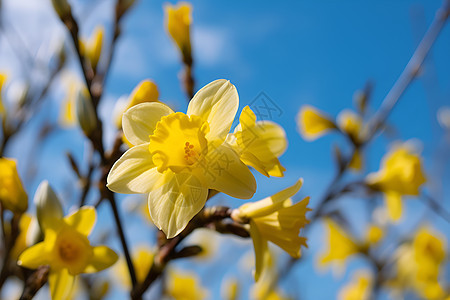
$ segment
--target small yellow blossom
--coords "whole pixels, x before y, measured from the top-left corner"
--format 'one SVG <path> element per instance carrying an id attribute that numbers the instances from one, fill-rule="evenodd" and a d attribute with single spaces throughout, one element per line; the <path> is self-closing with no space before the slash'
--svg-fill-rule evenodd
<path id="1" fill-rule="evenodd" d="M 335 272 L 339 275 L 344 271 L 345 267 L 346 260 L 351 256 L 359 252 L 359 246 L 357 242 L 352 239 L 346 231 L 335 222 L 328 218 L 325 221 L 327 236 L 328 244 L 326 249 L 324 253 L 319 256 L 318 262 L 320 267 L 326 266 L 332 264 Z"/>
<path id="2" fill-rule="evenodd" d="M 253 241 L 255 253 L 255 280 L 257 281 L 263 271 L 266 258 L 269 254 L 268 241 L 270 241 L 277 245 L 293 257 L 298 259 L 301 255 L 301 246 L 307 246 L 305 237 L 299 237 L 300 229 L 310 222 L 306 218 L 306 212 L 311 211 L 307 206 L 309 202 L 309 196 L 296 204 L 292 204 L 291 197 L 299 191 L 304 180 L 300 179 L 292 186 L 283 190 L 272 196 L 253 203 L 246 203 L 233 212 L 232 217 L 235 221 L 250 224 L 250 234 Z"/>
<path id="3" fill-rule="evenodd" d="M 299 130 L 302 136 L 306 140 L 311 141 L 316 139 L 330 131 L 337 128 L 335 123 L 329 118 L 315 108 L 309 105 L 304 105 L 300 110 L 297 118 L 297 122 Z"/>
<path id="4" fill-rule="evenodd" d="M 200 300 L 208 298 L 208 291 L 200 285 L 200 281 L 195 274 L 191 273 L 183 273 L 171 270 L 169 273 L 169 278 L 167 281 L 167 294 L 175 300 Z"/>
<path id="5" fill-rule="evenodd" d="M 19 257 L 18 264 L 31 269 L 35 269 L 46 264 L 50 266 L 49 282 L 52 299 L 65 299 L 70 293 L 73 286 L 75 276 L 82 273 L 91 273 L 100 271 L 111 266 L 117 261 L 118 257 L 116 253 L 106 246 L 91 246 L 88 237 L 96 221 L 96 210 L 92 207 L 82 207 L 77 211 L 61 219 L 54 218 L 52 223 L 47 221 L 44 236 L 44 241 L 37 244 L 25 250 Z"/>
<path id="6" fill-rule="evenodd" d="M 384 193 L 386 203 L 389 216 L 393 221 L 399 220 L 402 214 L 402 205 L 401 196 L 405 195 L 418 196 L 420 187 L 426 182 L 426 179 L 423 170 L 420 156 L 414 152 L 410 145 L 405 144 L 395 147 L 388 153 L 384 157 L 379 171 L 368 175 L 366 179 L 367 184 L 373 189 Z"/>
<path id="7" fill-rule="evenodd" d="M 363 126 L 363 122 L 360 116 L 354 112 L 350 110 L 344 110 L 339 113 L 337 119 L 337 123 L 340 130 L 348 135 L 353 142 L 357 143 L 361 141 Z"/>
<path id="8" fill-rule="evenodd" d="M 398 248 L 396 255 L 397 259 L 396 263 L 397 269 L 396 277 L 390 282 L 390 286 L 395 289 L 400 290 L 407 288 L 411 288 L 422 297 L 426 299 L 442 299 L 445 294 L 444 290 L 439 282 L 439 278 L 447 250 L 446 251 L 445 239 L 433 232 L 427 227 L 422 227 L 416 233 L 412 242 L 405 244 Z"/>
<path id="9" fill-rule="evenodd" d="M 126 103 L 120 108 L 115 117 L 115 124 L 117 128 L 122 128 L 122 116 L 125 111 L 134 106 L 141 103 L 150 102 L 158 102 L 159 94 L 158 88 L 156 84 L 151 80 L 147 79 L 140 82 L 134 89 L 127 99 Z"/>
<path id="10" fill-rule="evenodd" d="M 104 30 L 103 26 L 97 26 L 94 31 L 91 37 L 88 41 L 80 41 L 80 52 L 90 61 L 91 65 L 94 70 L 96 69 L 100 58 L 103 45 L 103 40 Z"/>
<path id="11" fill-rule="evenodd" d="M 347 284 L 340 291 L 338 297 L 339 300 L 367 300 L 371 299 L 371 291 L 373 282 L 372 275 L 367 272 L 358 272 L 353 275 L 352 281 Z"/>
<path id="12" fill-rule="evenodd" d="M 3 206 L 7 209 L 11 210 L 15 213 L 22 213 L 26 211 L 28 207 L 28 197 L 25 191 L 17 171 L 16 162 L 15 160 L 7 158 L 0 158 L 0 201 Z"/>
<path id="13" fill-rule="evenodd" d="M 167 30 L 169 34 L 179 48 L 182 54 L 184 59 L 192 57 L 191 56 L 190 25 L 192 24 L 192 8 L 190 4 L 186 2 L 179 2 L 176 6 L 169 4 L 164 5 L 165 13 L 165 22 Z"/>
<path id="14" fill-rule="evenodd" d="M 133 106 L 123 114 L 122 124 L 125 137 L 135 146 L 126 151 L 118 161 L 114 164 L 107 177 L 108 187 L 112 191 L 122 193 L 148 193 L 148 205 L 151 218 L 154 224 L 166 234 L 168 238 L 172 238 L 182 231 L 190 220 L 204 207 L 209 189 L 213 189 L 237 198 L 246 199 L 251 198 L 256 190 L 256 181 L 249 169 L 240 159 L 238 155 L 225 141 L 238 107 L 238 95 L 235 87 L 228 80 L 217 80 L 200 89 L 190 102 L 186 114 L 179 112 L 173 112 L 171 108 L 159 102 L 143 103 Z"/>
<path id="15" fill-rule="evenodd" d="M 5 117 L 6 111 L 3 102 L 2 94 L 3 86 L 7 78 L 7 75 L 3 73 L 0 73 L 0 115 L 3 119 Z"/>
<path id="16" fill-rule="evenodd" d="M 145 279 L 145 278 L 153 264 L 154 255 L 154 251 L 150 248 L 146 246 L 137 247 L 132 256 L 132 260 L 135 271 L 137 282 L 142 283 Z M 128 268 L 125 260 L 121 259 L 114 269 L 116 269 L 114 273 L 117 277 L 122 285 L 128 290 L 131 286 L 131 282 L 130 280 Z"/>
<path id="17" fill-rule="evenodd" d="M 287 143 L 286 134 L 282 127 L 275 123 L 270 121 L 256 121 L 256 116 L 249 106 L 245 106 L 240 116 L 240 123 L 236 128 L 233 134 L 230 134 L 227 140 L 240 156 L 241 160 L 246 164 L 254 168 L 261 173 L 268 177 L 271 176 L 282 177 L 283 173 L 286 169 L 282 166 L 278 159 L 285 151 L 287 147 Z"/>

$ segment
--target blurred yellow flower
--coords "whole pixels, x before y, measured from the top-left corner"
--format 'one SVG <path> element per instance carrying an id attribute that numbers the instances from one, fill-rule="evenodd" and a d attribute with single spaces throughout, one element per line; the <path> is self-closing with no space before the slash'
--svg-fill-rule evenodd
<path id="1" fill-rule="evenodd" d="M 121 193 L 148 193 L 148 202 L 150 215 L 154 224 L 165 233 L 168 238 L 172 238 L 182 231 L 190 220 L 202 209 L 206 201 L 209 188 L 228 194 L 233 197 L 245 199 L 251 198 L 256 190 L 256 181 L 247 166 L 241 162 L 239 156 L 225 141 L 238 107 L 238 95 L 235 87 L 227 80 L 216 80 L 199 90 L 189 104 L 187 114 L 172 111 L 168 106 L 158 102 L 144 103 L 133 106 L 123 115 L 122 124 L 125 137 L 135 146 L 131 148 L 113 165 L 107 179 L 109 190 Z"/>
<path id="2" fill-rule="evenodd" d="M 363 159 L 361 151 L 357 150 L 355 150 L 351 159 L 348 166 L 351 169 L 356 171 L 360 171 L 362 169 L 363 165 Z"/>
<path id="3" fill-rule="evenodd" d="M 5 208 L 10 210 L 15 213 L 22 213 L 26 211 L 28 207 L 28 197 L 25 191 L 17 171 L 16 162 L 15 160 L 7 158 L 0 158 L 0 199 L 1 203 Z"/>
<path id="4" fill-rule="evenodd" d="M 373 189 L 384 193 L 386 203 L 389 217 L 394 221 L 399 220 L 402 214 L 402 207 L 401 196 L 406 195 L 410 195 L 415 196 L 419 195 L 419 190 L 421 186 L 426 180 L 423 170 L 420 156 L 414 152 L 411 146 L 406 143 L 395 147 L 388 153 L 384 156 L 379 171 L 375 173 L 368 174 L 366 181 L 368 185 Z"/>
<path id="5" fill-rule="evenodd" d="M 427 227 L 422 227 L 416 233 L 412 242 L 405 244 L 398 248 L 396 255 L 397 259 L 397 273 L 395 278 L 390 283 L 391 287 L 398 290 L 402 290 L 406 288 L 411 288 L 422 297 L 426 299 L 442 299 L 446 294 L 439 281 L 439 276 L 447 251 L 444 238 L 434 233 Z"/>
<path id="6" fill-rule="evenodd" d="M 298 192 L 304 180 L 300 179 L 292 186 L 283 190 L 272 196 L 253 203 L 246 203 L 233 212 L 232 217 L 235 221 L 250 224 L 250 234 L 253 241 L 255 253 L 255 280 L 258 280 L 265 267 L 266 258 L 269 254 L 268 241 L 270 241 L 277 245 L 293 257 L 298 259 L 301 255 L 301 246 L 307 246 L 305 237 L 299 237 L 300 229 L 310 222 L 306 218 L 306 212 L 311 211 L 307 206 L 309 202 L 309 196 L 294 205 L 290 198 Z"/>
<path id="7" fill-rule="evenodd" d="M 175 300 L 200 300 L 208 298 L 208 291 L 200 285 L 200 281 L 194 273 L 179 273 L 181 272 L 171 270 L 168 274 L 169 276 L 167 283 L 167 294 Z"/>
<path id="8" fill-rule="evenodd" d="M 5 108 L 3 104 L 3 100 L 2 96 L 3 86 L 7 78 L 7 75 L 4 73 L 0 73 L 0 115 L 3 119 L 5 116 L 6 112 Z"/>
<path id="9" fill-rule="evenodd" d="M 46 264 L 50 266 L 49 282 L 52 299 L 65 299 L 70 293 L 73 286 L 75 276 L 82 273 L 91 273 L 100 271 L 111 266 L 117 261 L 118 257 L 114 251 L 105 246 L 91 246 L 88 237 L 96 221 L 96 212 L 94 207 L 83 207 L 72 214 L 60 219 L 55 218 L 50 222 L 46 222 L 46 226 L 44 236 L 44 241 L 37 244 L 23 251 L 19 258 L 18 264 L 31 269 L 35 269 Z"/>
<path id="10" fill-rule="evenodd" d="M 345 268 L 345 264 L 347 259 L 351 256 L 359 252 L 360 248 L 357 242 L 352 239 L 346 231 L 335 222 L 328 218 L 324 220 L 326 226 L 328 245 L 324 252 L 318 258 L 319 267 L 327 266 L 331 264 L 334 269 L 336 275 L 341 275 Z"/>
<path id="11" fill-rule="evenodd" d="M 126 103 L 124 103 L 123 107 L 119 108 L 115 116 L 115 124 L 117 128 L 122 128 L 122 116 L 125 111 L 134 106 L 141 103 L 150 102 L 158 102 L 159 94 L 158 88 L 156 84 L 151 80 L 147 79 L 140 82 L 134 89 L 127 99 Z"/>
<path id="12" fill-rule="evenodd" d="M 104 26 L 97 26 L 94 31 L 89 40 L 87 41 L 80 40 L 79 44 L 80 46 L 80 50 L 81 54 L 85 56 L 89 61 L 93 69 L 96 70 L 101 54 L 103 44 Z"/>
<path id="13" fill-rule="evenodd" d="M 240 286 L 239 282 L 237 278 L 229 278 L 229 279 L 222 281 L 221 292 L 222 299 L 227 300 L 235 300 L 239 299 Z"/>
<path id="14" fill-rule="evenodd" d="M 145 279 L 145 278 L 153 264 L 154 255 L 154 251 L 150 248 L 146 246 L 138 246 L 134 252 L 133 251 L 132 260 L 135 271 L 136 277 L 138 283 L 142 283 Z M 114 274 L 122 285 L 127 289 L 131 289 L 131 283 L 128 268 L 125 260 L 121 258 L 114 269 Z"/>
<path id="15" fill-rule="evenodd" d="M 363 122 L 360 116 L 354 112 L 350 110 L 342 110 L 337 117 L 337 124 L 340 130 L 348 135 L 353 142 L 357 143 L 361 141 L 363 126 Z"/>
<path id="16" fill-rule="evenodd" d="M 300 110 L 297 118 L 297 122 L 299 130 L 303 138 L 310 141 L 314 140 L 318 138 L 328 132 L 332 130 L 337 128 L 334 122 L 317 109 L 309 105 L 304 105 Z"/>
<path id="17" fill-rule="evenodd" d="M 171 37 L 179 48 L 184 58 L 191 58 L 190 26 L 192 23 L 192 8 L 190 3 L 184 2 L 180 2 L 176 5 L 167 4 L 164 6 L 165 14 L 165 24 L 168 32 Z"/>
<path id="18" fill-rule="evenodd" d="M 246 164 L 254 168 L 261 173 L 268 177 L 271 176 L 282 177 L 283 173 L 286 169 L 282 166 L 278 159 L 285 151 L 287 147 L 287 143 L 286 134 L 282 127 L 275 123 L 270 121 L 260 121 L 256 122 L 256 116 L 249 106 L 245 106 L 240 116 L 240 122 L 233 133 L 228 136 L 227 140 L 240 156 L 241 160 Z"/>
<path id="19" fill-rule="evenodd" d="M 356 272 L 353 276 L 352 280 L 339 291 L 338 298 L 340 300 L 367 300 L 371 299 L 371 295 L 372 283 L 373 279 L 371 274 L 367 272 Z"/>

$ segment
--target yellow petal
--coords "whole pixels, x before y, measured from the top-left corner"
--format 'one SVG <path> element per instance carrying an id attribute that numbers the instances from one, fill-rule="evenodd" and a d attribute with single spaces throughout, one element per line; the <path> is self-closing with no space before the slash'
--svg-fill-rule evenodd
<path id="1" fill-rule="evenodd" d="M 263 272 L 264 268 L 265 257 L 270 254 L 269 252 L 267 240 L 264 240 L 256 225 L 252 220 L 250 223 L 250 234 L 253 242 L 255 254 L 255 270 L 254 275 L 255 281 L 258 281 L 262 272 Z"/>
<path id="2" fill-rule="evenodd" d="M 356 150 L 349 164 L 349 168 L 350 168 L 356 171 L 360 171 L 362 168 L 363 164 L 363 160 L 361 152 L 358 150 Z"/>
<path id="3" fill-rule="evenodd" d="M 203 174 L 208 182 L 208 188 L 214 189 L 218 191 L 223 192 L 233 197 L 244 199 L 248 199 L 252 197 L 256 190 L 256 182 L 254 177 L 248 167 L 240 161 L 239 156 L 226 143 L 218 146 L 211 142 L 208 146 L 208 153 L 205 158 L 204 165 L 201 166 Z"/>
<path id="4" fill-rule="evenodd" d="M 35 269 L 43 265 L 49 264 L 49 254 L 43 241 L 23 251 L 19 258 L 17 263 L 21 266 L 31 269 Z"/>
<path id="5" fill-rule="evenodd" d="M 243 205 L 239 209 L 242 215 L 248 218 L 256 218 L 268 215 L 273 213 L 277 211 L 285 205 L 285 201 L 296 194 L 300 189 L 303 183 L 303 179 L 299 179 L 295 184 L 277 193 L 272 196 L 256 202 L 252 203 L 248 203 Z"/>
<path id="6" fill-rule="evenodd" d="M 172 109 L 166 105 L 158 102 L 147 102 L 145 103 L 137 104 L 129 109 L 123 114 L 122 125 L 125 136 L 133 145 L 138 145 L 149 142 L 149 135 L 152 135 L 158 121 L 164 116 L 174 113 Z"/>
<path id="7" fill-rule="evenodd" d="M 107 187 L 111 190 L 115 192 L 128 194 L 137 193 L 146 193 L 150 192 L 154 185 L 161 175 L 157 170 L 153 162 L 152 157 L 149 151 L 149 143 L 145 143 L 131 148 L 124 153 L 120 159 L 116 161 L 109 173 L 107 179 Z"/>
<path id="8" fill-rule="evenodd" d="M 306 105 L 301 108 L 299 113 L 297 117 L 297 123 L 299 127 L 299 130 L 302 136 L 306 140 L 314 140 L 323 135 L 329 131 L 336 128 L 336 126 L 333 121 L 315 108 L 308 105 Z"/>
<path id="9" fill-rule="evenodd" d="M 235 86 L 228 81 L 223 79 L 219 79 L 208 84 L 198 91 L 194 96 L 189 105 L 187 112 L 188 115 L 195 115 L 200 117 L 209 123 L 210 131 L 205 137 L 209 140 L 219 139 L 224 140 L 230 129 L 239 105 L 239 97 Z"/>
<path id="10" fill-rule="evenodd" d="M 94 207 L 90 206 L 83 206 L 78 210 L 64 218 L 65 223 L 74 228 L 79 232 L 86 236 L 90 234 L 96 222 L 96 211 Z"/>
<path id="11" fill-rule="evenodd" d="M 150 216 L 154 224 L 166 234 L 167 238 L 172 238 L 182 231 L 188 223 L 203 207 L 207 199 L 208 189 L 202 184 L 200 180 L 191 174 L 186 172 L 176 174 L 169 170 L 167 170 L 158 182 L 153 190 L 149 194 L 148 201 Z"/>
<path id="12" fill-rule="evenodd" d="M 259 121 L 255 124 L 259 134 L 258 139 L 263 140 L 272 153 L 277 157 L 279 157 L 286 151 L 287 147 L 287 143 L 286 134 L 283 128 L 279 125 L 273 122 L 265 120 L 266 121 Z"/>
<path id="13" fill-rule="evenodd" d="M 91 257 L 88 265 L 84 271 L 85 273 L 89 273 L 98 272 L 103 270 L 113 265 L 118 260 L 118 256 L 113 250 L 106 246 L 98 246 L 93 248 L 93 256 Z"/>
<path id="14" fill-rule="evenodd" d="M 58 271 L 51 271 L 48 280 L 49 280 L 50 290 L 51 296 L 53 300 L 64 300 L 69 299 L 74 283 L 75 277 L 69 274 L 67 269 L 64 268 Z"/>
<path id="15" fill-rule="evenodd" d="M 389 216 L 392 221 L 397 221 L 401 218 L 402 212 L 402 205 L 401 196 L 399 193 L 395 192 L 388 192 L 384 194 L 385 200 L 385 201 L 388 213 Z"/>

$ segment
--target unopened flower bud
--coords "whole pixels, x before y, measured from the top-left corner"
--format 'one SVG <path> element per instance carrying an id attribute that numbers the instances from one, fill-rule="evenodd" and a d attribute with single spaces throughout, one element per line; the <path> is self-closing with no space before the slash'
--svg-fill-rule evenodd
<path id="1" fill-rule="evenodd" d="M 89 136 L 97 126 L 96 114 L 89 95 L 86 89 L 82 89 L 84 90 L 79 91 L 78 95 L 76 99 L 76 112 L 77 120 L 81 128 L 87 137 Z"/>
<path id="2" fill-rule="evenodd" d="M 34 201 L 36 208 L 36 214 L 42 233 L 47 227 L 49 223 L 53 219 L 61 219 L 64 215 L 62 206 L 60 201 L 51 187 L 48 182 L 49 181 L 44 180 L 40 184 L 37 189 L 34 197 Z"/>

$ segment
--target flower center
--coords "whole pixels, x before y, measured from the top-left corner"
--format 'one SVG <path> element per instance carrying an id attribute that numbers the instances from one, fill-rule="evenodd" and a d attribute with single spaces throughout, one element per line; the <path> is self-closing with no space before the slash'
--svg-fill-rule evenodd
<path id="1" fill-rule="evenodd" d="M 80 255 L 80 248 L 76 245 L 68 240 L 64 240 L 59 243 L 58 251 L 60 256 L 63 261 L 68 262 L 72 262 L 77 259 Z"/>
<path id="2" fill-rule="evenodd" d="M 178 173 L 187 168 L 194 167 L 200 161 L 202 157 L 207 151 L 207 141 L 205 136 L 209 131 L 209 124 L 197 116 L 188 116 L 180 111 L 163 117 L 157 124 L 154 132 L 150 137 L 149 151 L 152 155 L 153 162 L 161 173 L 169 169 L 176 173 Z"/>

